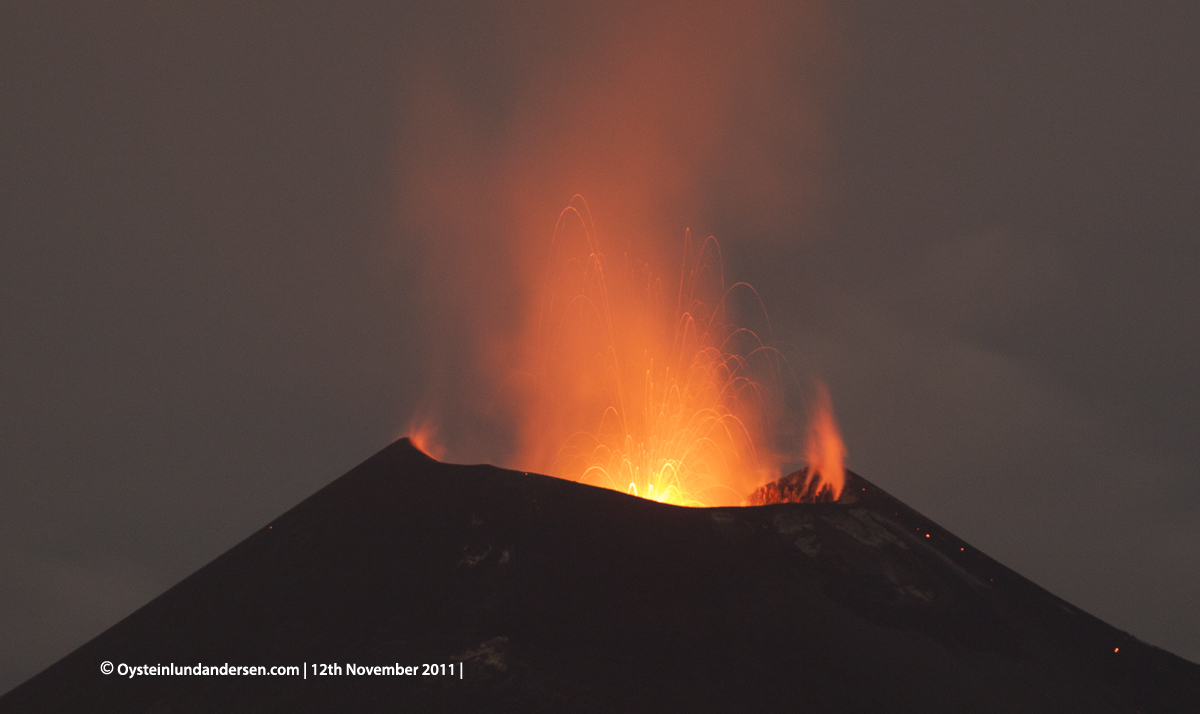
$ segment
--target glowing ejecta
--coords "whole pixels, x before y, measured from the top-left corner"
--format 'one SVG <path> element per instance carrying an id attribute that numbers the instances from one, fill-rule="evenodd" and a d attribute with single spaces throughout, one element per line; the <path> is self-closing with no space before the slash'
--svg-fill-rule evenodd
<path id="1" fill-rule="evenodd" d="M 828 489 L 833 500 L 838 500 L 845 485 L 844 461 L 846 450 L 833 414 L 832 403 L 828 390 L 823 383 L 817 382 L 813 408 L 809 415 L 805 451 L 805 458 L 809 465 L 805 491 L 817 494 Z M 812 483 L 814 479 L 818 480 L 816 484 Z"/>
<path id="2" fill-rule="evenodd" d="M 445 455 L 445 449 L 438 437 L 438 427 L 431 417 L 426 414 L 419 413 L 411 420 L 407 435 L 415 447 L 427 455 L 440 461 Z"/>

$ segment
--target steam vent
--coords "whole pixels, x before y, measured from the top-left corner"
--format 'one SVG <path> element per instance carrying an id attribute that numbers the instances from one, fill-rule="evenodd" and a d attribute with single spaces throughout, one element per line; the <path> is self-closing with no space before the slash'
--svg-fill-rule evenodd
<path id="1" fill-rule="evenodd" d="M 453 466 L 432 460 L 403 439 L 381 451 L 104 633 L 3 697 L 0 712 L 708 712 L 1175 712 L 1200 713 L 1200 666 L 1139 641 L 1066 603 L 996 562 L 853 473 L 838 501 L 706 509 L 669 506 L 590 486 L 487 466 Z M 306 665 L 305 677 L 104 675 L 101 662 L 138 664 Z M 462 662 L 460 676 L 313 676 L 312 664 L 413 665 Z"/>

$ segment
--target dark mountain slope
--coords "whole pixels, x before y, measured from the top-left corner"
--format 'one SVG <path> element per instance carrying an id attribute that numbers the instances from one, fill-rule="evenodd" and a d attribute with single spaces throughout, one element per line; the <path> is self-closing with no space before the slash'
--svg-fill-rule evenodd
<path id="1" fill-rule="evenodd" d="M 1080 611 L 982 554 L 854 474 L 838 503 L 707 509 L 672 507 L 562 480 L 490 467 L 438 464 L 402 440 L 388 447 L 47 670 L 0 698 L 0 712 L 644 711 L 817 712 L 1200 712 L 1200 667 L 1146 644 Z M 118 664 L 306 665 L 308 676 L 105 676 L 99 668 L 105 660 Z M 312 664 L 408 665 L 461 663 L 466 672 L 460 676 L 313 676 Z"/>

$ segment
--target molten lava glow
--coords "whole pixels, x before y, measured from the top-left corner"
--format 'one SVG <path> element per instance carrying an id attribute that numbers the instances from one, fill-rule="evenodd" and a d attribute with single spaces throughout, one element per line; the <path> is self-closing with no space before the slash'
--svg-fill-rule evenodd
<path id="1" fill-rule="evenodd" d="M 445 455 L 446 449 L 438 439 L 438 431 L 436 423 L 429 416 L 416 416 L 410 423 L 407 435 L 414 446 L 427 455 L 440 461 Z"/>
<path id="2" fill-rule="evenodd" d="M 521 462 L 528 468 L 662 502 L 693 506 L 738 505 L 753 488 L 781 474 L 773 430 L 782 414 L 782 359 L 752 331 L 729 323 L 726 306 L 734 292 L 747 295 L 762 309 L 752 288 L 742 283 L 725 288 L 718 243 L 710 237 L 698 247 L 686 236 L 680 283 L 668 286 L 644 264 L 624 254 L 614 261 L 601 252 L 586 204 L 577 196 L 561 214 L 555 233 L 536 332 L 537 347 L 520 416 Z M 828 409 L 817 426 L 822 479 L 838 494 L 842 485 L 840 440 Z"/>
<path id="3" fill-rule="evenodd" d="M 833 414 L 831 398 L 824 384 L 818 382 L 814 404 L 809 416 L 805 450 L 805 458 L 809 465 L 808 479 L 818 478 L 820 482 L 811 490 L 817 494 L 827 490 L 834 501 L 840 497 L 845 484 L 844 458 L 847 453 Z"/>

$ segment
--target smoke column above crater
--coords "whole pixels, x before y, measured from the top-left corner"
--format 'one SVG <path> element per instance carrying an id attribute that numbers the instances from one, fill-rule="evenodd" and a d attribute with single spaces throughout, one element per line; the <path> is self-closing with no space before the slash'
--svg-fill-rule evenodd
<path id="1" fill-rule="evenodd" d="M 427 347 L 425 404 L 437 418 L 439 438 L 453 460 L 536 464 L 524 424 L 510 409 L 514 374 L 532 370 L 528 351 L 538 342 L 548 244 L 555 217 L 572 194 L 586 195 L 602 238 L 610 266 L 627 264 L 625 245 L 636 246 L 636 259 L 673 283 L 685 227 L 707 236 L 714 222 L 733 220 L 746 229 L 735 240 L 717 235 L 728 252 L 746 255 L 746 240 L 771 240 L 771 225 L 800 226 L 822 203 L 831 151 L 825 125 L 841 61 L 825 2 L 761 3 L 736 7 L 721 3 L 607 4 L 587 8 L 547 6 L 535 13 L 491 6 L 478 17 L 444 24 L 443 34 L 411 49 L 416 70 L 406 75 L 397 150 L 402 170 L 396 221 L 405 238 L 398 259 L 422 265 L 419 294 L 425 326 L 420 337 Z M 743 450 L 750 470 L 764 478 L 777 458 Z M 485 43 L 478 56 L 442 54 L 441 46 L 462 46 L 467 36 Z"/>

